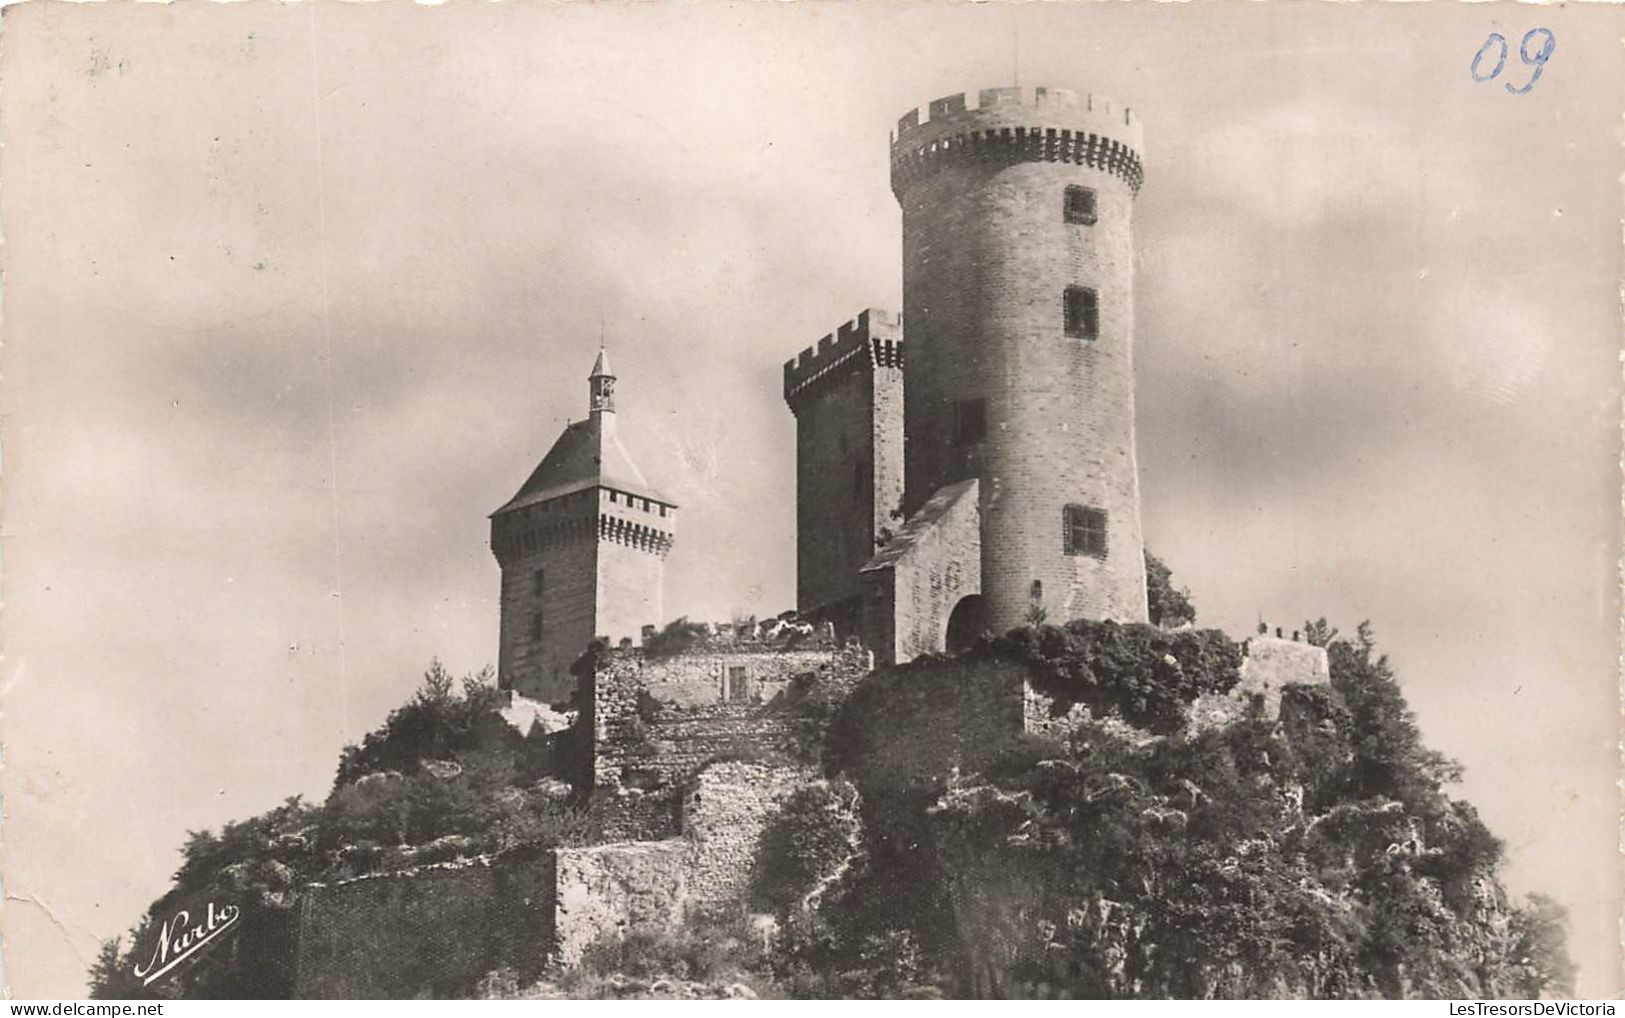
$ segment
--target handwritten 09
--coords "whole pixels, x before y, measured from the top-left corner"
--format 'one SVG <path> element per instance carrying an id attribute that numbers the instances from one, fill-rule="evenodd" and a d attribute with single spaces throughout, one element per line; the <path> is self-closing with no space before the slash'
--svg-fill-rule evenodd
<path id="1" fill-rule="evenodd" d="M 1520 44 L 1519 55 L 1524 63 L 1534 68 L 1529 81 L 1520 87 L 1514 85 L 1509 81 L 1504 84 L 1509 93 L 1522 95 L 1529 92 L 1541 75 L 1545 65 L 1555 49 L 1555 35 L 1548 28 L 1538 27 L 1526 32 Z M 1507 61 L 1509 50 L 1506 38 L 1499 33 L 1492 32 L 1475 55 L 1470 66 L 1470 73 L 1474 81 L 1481 82 L 1492 80 L 1501 74 Z M 1481 73 L 1481 66 L 1492 51 L 1497 54 L 1494 66 L 1486 73 Z M 1544 37 L 1538 49 L 1531 53 L 1531 42 L 1538 36 Z"/>

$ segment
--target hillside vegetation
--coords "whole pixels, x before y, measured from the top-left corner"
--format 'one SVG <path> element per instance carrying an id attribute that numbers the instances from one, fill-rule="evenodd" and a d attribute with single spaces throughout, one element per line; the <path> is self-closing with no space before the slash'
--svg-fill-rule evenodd
<path id="1" fill-rule="evenodd" d="M 848 690 L 809 691 L 827 777 L 790 797 L 764 837 L 751 898 L 734 918 L 600 946 L 578 967 L 526 988 L 501 971 L 466 992 L 495 996 L 1088 997 L 1535 997 L 1569 993 L 1572 981 L 1559 906 L 1542 897 L 1512 903 L 1497 877 L 1503 848 L 1468 803 L 1450 794 L 1459 768 L 1426 746 L 1368 626 L 1345 638 L 1320 620 L 1304 629 L 1330 655 L 1330 686 L 1286 687 L 1276 719 L 1254 707 L 1230 723 L 1193 732 L 1186 719 L 1192 700 L 1236 685 L 1241 649 L 1220 632 L 1092 622 L 1027 627 L 979 644 L 968 656 L 1020 661 L 1059 709 L 1083 705 L 1087 716 L 1060 739 L 989 733 L 942 756 L 940 735 L 908 723 L 909 704 L 941 687 L 940 658 L 877 673 Z M 460 692 L 436 663 L 416 696 L 341 758 L 333 791 L 321 805 L 292 799 L 261 816 L 190 836 L 172 887 L 122 942 L 108 942 L 91 973 L 96 996 L 279 996 L 288 992 L 291 946 L 275 934 L 289 924 L 257 923 L 151 988 L 130 974 L 160 925 L 184 902 L 234 900 L 248 918 L 287 915 L 299 886 L 526 845 L 592 844 L 591 808 L 562 781 L 580 765 L 574 731 L 518 733 L 499 717 L 489 675 L 467 677 Z M 1166 623 L 1194 621 L 1195 610 L 1157 562 L 1150 592 Z"/>

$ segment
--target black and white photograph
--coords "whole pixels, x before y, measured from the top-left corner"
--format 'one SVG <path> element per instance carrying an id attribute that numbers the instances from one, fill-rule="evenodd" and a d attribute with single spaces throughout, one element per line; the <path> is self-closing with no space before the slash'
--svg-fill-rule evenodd
<path id="1" fill-rule="evenodd" d="M 1607 1001 L 1621 994 L 1621 299 L 1625 17 L 1609 3 L 1055 2 L 160 2 L 24 0 L 0 10 L 0 960 L 10 1000 L 691 1000 L 914 999 Z"/>

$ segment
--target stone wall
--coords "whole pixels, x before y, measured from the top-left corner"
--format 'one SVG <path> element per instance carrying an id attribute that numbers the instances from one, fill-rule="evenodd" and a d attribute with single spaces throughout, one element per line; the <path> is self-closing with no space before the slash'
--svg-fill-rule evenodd
<path id="1" fill-rule="evenodd" d="M 683 654 L 662 658 L 645 657 L 638 679 L 652 698 L 674 707 L 698 707 L 727 702 L 745 705 L 767 704 L 783 692 L 798 675 L 817 672 L 830 666 L 834 655 L 831 647 L 771 649 L 754 649 L 749 647 L 715 648 L 708 646 Z"/>
<path id="2" fill-rule="evenodd" d="M 803 615 L 834 623 L 843 638 L 855 632 L 858 569 L 873 555 L 881 528 L 897 529 L 891 514 L 900 507 L 903 478 L 903 349 L 899 319 L 879 309 L 867 309 L 784 366 L 784 395 L 797 420 L 797 608 Z"/>
<path id="3" fill-rule="evenodd" d="M 680 829 L 679 788 L 667 782 L 648 789 L 626 785 L 602 788 L 591 797 L 588 813 L 593 840 L 601 843 L 625 841 L 658 841 L 676 836 Z M 628 778 L 636 779 L 640 776 L 633 772 Z"/>
<path id="4" fill-rule="evenodd" d="M 921 655 L 945 651 L 950 616 L 963 599 L 981 593 L 982 563 L 978 481 L 972 480 L 944 487 L 908 520 L 896 537 L 862 569 L 863 609 L 862 638 L 882 663 L 901 664 Z"/>
<path id="5" fill-rule="evenodd" d="M 578 963 L 586 949 L 596 942 L 620 938 L 634 932 L 654 932 L 673 928 L 682 919 L 688 888 L 688 846 L 679 840 L 612 844 L 586 848 L 556 850 L 557 959 L 566 966 Z"/>
<path id="6" fill-rule="evenodd" d="M 1289 684 L 1308 685 L 1327 685 L 1330 681 L 1328 654 L 1325 649 L 1298 641 L 1265 636 L 1254 636 L 1245 642 L 1245 656 L 1240 670 L 1241 678 L 1233 692 L 1235 697 L 1246 698 L 1256 695 L 1263 696 L 1266 715 L 1273 718 L 1278 715 L 1282 687 Z"/>
<path id="7" fill-rule="evenodd" d="M 679 922 L 687 907 L 691 848 L 686 841 L 620 843 L 584 848 L 533 849 L 304 888 L 299 899 L 292 996 L 300 998 L 349 999 L 465 996 L 487 973 L 506 967 L 522 980 L 536 978 L 551 959 L 574 965 L 592 943 L 633 933 L 667 930 Z"/>
<path id="8" fill-rule="evenodd" d="M 690 907 L 706 913 L 745 907 L 755 880 L 757 856 L 764 830 L 791 793 L 819 777 L 814 769 L 757 762 L 724 761 L 701 768 L 684 791 L 682 815 L 684 836 L 690 847 L 689 875 Z"/>
<path id="9" fill-rule="evenodd" d="M 795 755 L 803 750 L 798 719 L 777 706 L 798 676 L 818 676 L 837 681 L 853 681 L 869 671 L 872 657 L 859 647 L 838 647 L 815 638 L 811 649 L 797 645 L 773 647 L 755 640 L 705 641 L 681 653 L 655 657 L 635 648 L 604 653 L 590 683 L 585 721 L 594 736 L 592 778 L 594 789 L 611 790 L 632 786 L 643 789 L 676 788 L 701 765 L 721 755 Z"/>
<path id="10" fill-rule="evenodd" d="M 1222 727 L 1245 717 L 1253 697 L 1259 698 L 1264 718 L 1274 719 L 1279 716 L 1282 691 L 1286 685 L 1327 685 L 1330 681 L 1328 656 L 1323 648 L 1297 641 L 1265 636 L 1254 636 L 1243 643 L 1245 655 L 1240 671 L 1241 678 L 1229 694 L 1203 694 L 1191 705 L 1187 729 L 1192 732 Z"/>
<path id="11" fill-rule="evenodd" d="M 575 682 L 568 669 L 596 635 L 598 544 L 595 536 L 597 491 L 581 491 L 527 507 L 493 518 L 493 545 L 502 548 L 500 594 L 499 685 L 547 703 L 567 702 Z M 523 543 L 512 538 L 508 532 L 532 534 L 534 539 Z"/>
<path id="12" fill-rule="evenodd" d="M 554 861 L 551 851 L 533 850 L 365 877 L 329 885 L 309 885 L 300 894 L 293 997 L 330 999 L 442 997 L 467 993 L 486 972 L 508 966 L 522 977 L 533 977 L 545 963 L 554 945 Z"/>
<path id="13" fill-rule="evenodd" d="M 878 673 L 880 681 L 894 683 L 891 692 L 849 719 L 857 728 L 842 735 L 856 738 L 856 748 L 871 775 L 886 776 L 885 783 L 908 784 L 911 775 L 943 775 L 956 769 L 966 773 L 979 769 L 990 752 L 997 752 L 1008 739 L 1028 729 L 1028 669 L 1020 663 L 995 660 L 949 659 L 918 661 Z"/>

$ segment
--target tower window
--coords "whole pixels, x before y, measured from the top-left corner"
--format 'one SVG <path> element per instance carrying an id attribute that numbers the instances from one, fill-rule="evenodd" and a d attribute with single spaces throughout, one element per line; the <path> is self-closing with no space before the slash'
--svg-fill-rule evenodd
<path id="1" fill-rule="evenodd" d="M 1071 224 L 1094 225 L 1097 221 L 1095 193 L 1092 189 L 1080 186 L 1069 186 L 1065 189 L 1064 206 L 1064 221 Z"/>
<path id="2" fill-rule="evenodd" d="M 544 616 L 542 611 L 538 610 L 533 613 L 531 620 L 531 640 L 539 640 L 542 638 L 544 623 Z"/>
<path id="3" fill-rule="evenodd" d="M 538 595 L 544 592 L 545 584 L 545 570 L 539 568 L 534 571 L 533 578 L 533 592 Z"/>
<path id="4" fill-rule="evenodd" d="M 1064 309 L 1065 333 L 1069 337 L 1093 340 L 1098 337 L 1099 323 L 1097 294 L 1094 289 L 1082 287 L 1067 287 L 1064 294 Z"/>
<path id="5" fill-rule="evenodd" d="M 1107 515 L 1104 510 L 1069 503 L 1063 511 L 1063 549 L 1065 554 L 1074 556 L 1083 555 L 1104 559 L 1107 554 Z"/>
<path id="6" fill-rule="evenodd" d="M 954 440 L 959 446 L 974 445 L 984 440 L 986 433 L 986 415 L 985 400 L 981 399 L 955 401 L 954 410 Z"/>

